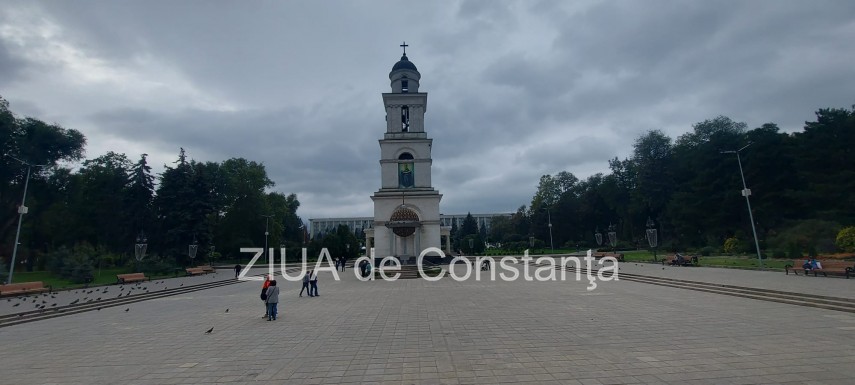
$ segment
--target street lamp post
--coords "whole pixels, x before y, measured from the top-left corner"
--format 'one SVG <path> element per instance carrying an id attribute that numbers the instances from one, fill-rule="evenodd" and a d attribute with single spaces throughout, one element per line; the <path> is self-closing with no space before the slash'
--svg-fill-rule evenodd
<path id="1" fill-rule="evenodd" d="M 143 232 L 139 232 L 141 233 L 137 236 L 134 250 L 137 267 L 136 270 L 139 271 L 139 264 L 144 257 L 146 253 L 147 247 L 147 239 Z"/>
<path id="2" fill-rule="evenodd" d="M 550 239 L 550 248 L 554 254 L 553 236 L 552 232 L 551 213 L 549 208 L 547 207 L 543 207 L 545 208 L 541 208 L 541 210 L 545 210 L 547 212 L 548 218 L 548 224 Z"/>
<path id="3" fill-rule="evenodd" d="M 194 265 L 193 260 L 194 262 L 198 249 L 198 243 L 194 235 L 193 243 L 189 245 L 188 250 L 188 255 L 191 260 L 191 265 Z"/>
<path id="4" fill-rule="evenodd" d="M 270 257 L 268 247 L 269 225 L 269 219 L 274 216 L 272 214 L 270 215 L 263 215 L 261 216 L 266 218 L 265 229 L 265 240 L 264 251 L 268 265 L 269 265 L 270 261 Z"/>
<path id="5" fill-rule="evenodd" d="M 646 231 L 648 241 L 651 248 L 653 248 L 654 254 L 654 263 L 657 262 L 656 248 L 658 244 L 658 230 L 656 229 L 654 221 L 649 217 L 646 223 L 647 230 Z"/>
<path id="6" fill-rule="evenodd" d="M 616 251 L 617 238 L 616 237 L 616 226 L 612 224 L 610 224 L 608 228 L 608 234 L 609 242 L 613 249 L 613 253 L 617 252 Z"/>
<path id="7" fill-rule="evenodd" d="M 548 223 L 550 238 L 550 246 L 553 253 L 554 253 L 553 237 L 552 233 L 552 229 L 551 216 L 549 208 L 547 208 L 548 219 Z"/>
<path id="8" fill-rule="evenodd" d="M 23 215 L 27 213 L 28 209 L 25 204 L 30 176 L 32 167 L 44 167 L 47 165 L 34 165 L 9 155 L 9 157 L 27 166 L 27 172 L 25 180 L 25 184 L 21 204 L 18 209 L 19 217 L 13 249 L 12 260 L 11 258 L 10 268 L 7 280 L 7 284 L 11 284 L 12 282 L 18 247 Z"/>
<path id="9" fill-rule="evenodd" d="M 763 269 L 763 263 L 756 230 L 753 218 L 753 214 L 751 209 L 749 196 L 751 195 L 751 191 L 747 187 L 741 162 L 740 152 L 750 146 L 753 143 L 750 143 L 745 146 L 735 151 L 721 151 L 722 154 L 736 154 L 738 162 L 740 174 L 743 186 L 742 195 L 745 197 L 752 229 L 758 259 L 759 267 Z"/>
<path id="10" fill-rule="evenodd" d="M 280 243 L 280 252 L 282 260 L 282 263 L 286 263 L 287 262 L 286 255 L 287 253 L 286 246 L 284 243 Z"/>

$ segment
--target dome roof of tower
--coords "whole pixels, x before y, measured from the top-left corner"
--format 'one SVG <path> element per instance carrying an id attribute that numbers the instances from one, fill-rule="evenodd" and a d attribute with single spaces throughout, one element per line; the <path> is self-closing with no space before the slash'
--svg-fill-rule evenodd
<path id="1" fill-rule="evenodd" d="M 415 211 L 402 205 L 393 211 L 387 226 L 392 228 L 393 233 L 401 237 L 407 237 L 414 234 L 416 226 L 420 226 L 418 215 Z"/>
<path id="2" fill-rule="evenodd" d="M 418 214 L 414 211 L 404 206 L 401 206 L 396 209 L 393 212 L 390 219 L 391 222 L 418 222 L 419 220 Z"/>
<path id="3" fill-rule="evenodd" d="M 418 71 L 416 67 L 412 62 L 408 60 L 408 59 L 405 53 L 398 62 L 393 66 L 392 71 L 408 69 L 409 70 Z"/>

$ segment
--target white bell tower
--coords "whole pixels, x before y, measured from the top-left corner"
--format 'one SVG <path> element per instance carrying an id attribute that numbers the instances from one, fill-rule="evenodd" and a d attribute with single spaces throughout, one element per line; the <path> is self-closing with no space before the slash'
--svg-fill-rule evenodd
<path id="1" fill-rule="evenodd" d="M 429 247 L 441 247 L 441 235 L 439 205 L 442 196 L 431 184 L 431 157 L 432 139 L 428 138 L 424 128 L 424 118 L 427 102 L 427 93 L 419 92 L 421 74 L 406 55 L 406 44 L 401 44 L 405 52 L 389 73 L 391 92 L 382 94 L 386 115 L 386 132 L 380 142 L 381 187 L 371 197 L 374 203 L 374 216 L 373 227 L 366 232 L 366 250 L 370 252 L 373 245 L 376 259 L 391 256 L 398 257 L 403 264 L 414 262 L 421 251 Z"/>

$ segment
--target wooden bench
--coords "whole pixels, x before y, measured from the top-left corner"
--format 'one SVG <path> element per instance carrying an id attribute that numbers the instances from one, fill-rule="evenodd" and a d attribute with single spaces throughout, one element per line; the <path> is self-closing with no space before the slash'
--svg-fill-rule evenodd
<path id="1" fill-rule="evenodd" d="M 206 265 L 195 266 L 196 269 L 201 269 L 206 273 L 216 273 L 216 271 L 212 266 Z"/>
<path id="2" fill-rule="evenodd" d="M 192 268 L 187 268 L 185 269 L 187 277 L 188 276 L 207 274 L 207 272 L 204 268 L 196 267 L 190 267 Z"/>
<path id="3" fill-rule="evenodd" d="M 26 295 L 30 294 L 46 292 L 51 292 L 51 286 L 45 287 L 42 281 L 13 283 L 12 284 L 0 285 L 0 296 Z"/>
<path id="4" fill-rule="evenodd" d="M 624 262 L 624 255 L 621 253 L 599 252 L 592 252 L 592 257 L 598 260 L 607 257 L 612 257 L 619 261 L 620 262 Z"/>
<path id="5" fill-rule="evenodd" d="M 822 267 L 821 269 L 805 269 L 803 266 L 805 259 L 797 259 L 799 260 L 794 260 L 792 264 L 785 265 L 785 272 L 787 276 L 792 271 L 795 275 L 799 275 L 799 271 L 803 272 L 806 277 L 811 271 L 815 277 L 821 274 L 826 277 L 830 274 L 833 275 L 844 276 L 848 279 L 850 276 L 855 275 L 855 262 L 839 260 L 830 260 L 818 261 Z"/>
<path id="6" fill-rule="evenodd" d="M 146 281 L 150 279 L 143 274 L 145 273 L 132 273 L 128 274 L 117 274 L 117 284 L 122 284 L 134 282 L 139 282 Z"/>
<path id="7" fill-rule="evenodd" d="M 660 261 L 664 265 L 666 264 L 672 266 L 697 266 L 699 262 L 698 256 L 682 256 L 682 261 L 679 260 L 676 255 L 668 255 Z"/>

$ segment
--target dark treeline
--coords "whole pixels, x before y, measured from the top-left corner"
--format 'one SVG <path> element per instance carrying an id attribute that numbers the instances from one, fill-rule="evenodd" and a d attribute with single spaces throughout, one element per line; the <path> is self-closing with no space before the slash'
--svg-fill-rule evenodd
<path id="1" fill-rule="evenodd" d="M 815 121 L 806 122 L 802 132 L 782 133 L 772 122 L 748 131 L 746 124 L 722 116 L 695 124 L 691 131 L 673 140 L 658 130 L 648 132 L 635 140 L 632 155 L 627 159 L 614 159 L 609 162 L 610 173 L 594 175 L 582 181 L 569 172 L 542 176 L 530 205 L 521 207 L 512 218 L 496 220 L 492 225 L 490 241 L 510 243 L 518 247 L 528 245 L 530 235 L 549 247 L 549 215 L 553 224 L 552 235 L 556 249 L 593 246 L 595 229 L 605 232 L 610 223 L 616 225 L 619 248 L 646 247 L 645 233 L 647 219 L 651 218 L 659 230 L 661 247 L 667 250 L 702 249 L 722 250 L 726 240 L 730 239 L 731 251 L 754 252 L 754 243 L 736 154 L 721 152 L 737 150 L 749 144 L 740 154 L 761 249 L 772 256 L 835 252 L 835 237 L 841 228 L 855 224 L 855 108 L 852 109 L 819 109 Z"/>
<path id="2" fill-rule="evenodd" d="M 267 176 L 264 165 L 241 158 L 234 158 L 219 162 L 198 162 L 188 158 L 181 148 L 175 160 L 159 175 L 153 175 L 145 153 L 133 161 L 124 154 L 112 152 L 83 161 L 86 139 L 80 132 L 30 118 L 17 118 L 9 109 L 8 103 L 0 97 L 0 155 L 0 200 L 0 242 L 0 261 L 7 264 L 11 258 L 18 219 L 17 211 L 21 201 L 27 170 L 16 158 L 41 167 L 32 168 L 26 202 L 29 211 L 24 217 L 16 265 L 27 270 L 48 269 L 77 280 L 97 266 L 112 267 L 130 266 L 134 261 L 134 245 L 141 234 L 147 239 L 148 250 L 143 269 L 165 271 L 175 267 L 208 262 L 208 257 L 238 259 L 240 247 L 260 247 L 264 245 L 265 215 L 269 215 L 269 246 L 277 248 L 283 244 L 290 249 L 298 249 L 304 240 L 303 223 L 296 213 L 299 203 L 296 196 L 267 191 L 275 184 Z M 189 261 L 188 248 L 194 241 L 199 245 L 195 261 Z M 75 169 L 68 164 L 80 164 Z"/>

